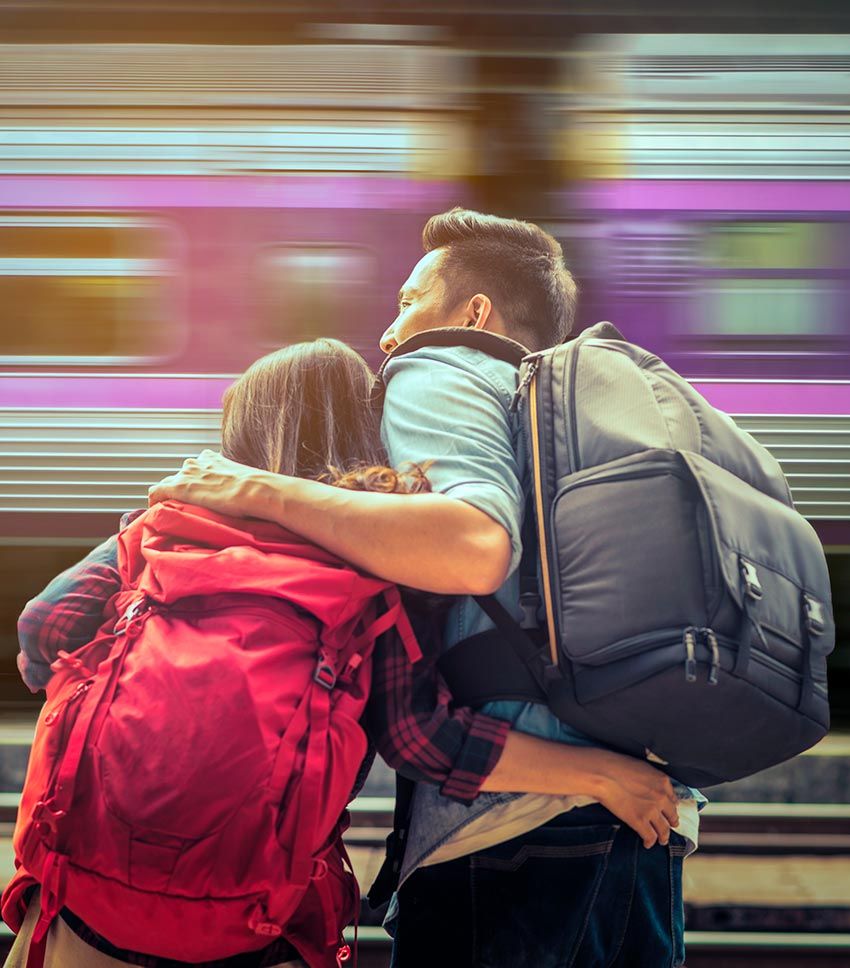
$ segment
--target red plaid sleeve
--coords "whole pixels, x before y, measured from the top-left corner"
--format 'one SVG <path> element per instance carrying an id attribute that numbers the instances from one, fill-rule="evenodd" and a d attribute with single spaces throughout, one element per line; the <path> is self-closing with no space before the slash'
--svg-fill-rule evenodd
<path id="1" fill-rule="evenodd" d="M 61 650 L 72 652 L 91 641 L 105 619 L 109 617 L 105 610 L 112 597 L 121 587 L 117 564 L 117 539 L 112 536 L 93 550 L 82 560 L 53 579 L 42 592 L 27 604 L 18 621 L 19 653 L 17 663 L 24 682 L 33 693 L 45 688 L 52 674 L 50 666 Z M 123 516 L 121 523 L 122 528 L 144 509 Z"/>
<path id="2" fill-rule="evenodd" d="M 379 638 L 375 650 L 372 687 L 366 720 L 371 739 L 387 764 L 409 779 L 440 785 L 442 795 L 463 802 L 470 802 L 476 797 L 482 784 L 498 762 L 510 727 L 509 722 L 490 717 L 465 707 L 454 707 L 451 693 L 437 670 L 435 651 L 422 642 L 425 657 L 414 665 L 410 662 L 397 635 L 391 632 Z"/>

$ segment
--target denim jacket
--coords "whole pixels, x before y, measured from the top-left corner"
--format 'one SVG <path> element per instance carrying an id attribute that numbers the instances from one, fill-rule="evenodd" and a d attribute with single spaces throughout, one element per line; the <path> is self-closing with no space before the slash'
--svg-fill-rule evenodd
<path id="1" fill-rule="evenodd" d="M 519 622 L 523 618 L 519 603 L 519 571 L 522 518 L 531 483 L 527 468 L 528 442 L 519 416 L 508 409 L 519 379 L 517 368 L 471 347 L 433 347 L 424 347 L 390 361 L 385 371 L 386 391 L 381 433 L 393 467 L 408 461 L 435 461 L 427 473 L 434 490 L 468 502 L 502 524 L 510 536 L 512 552 L 508 577 L 495 596 Z M 433 852 L 467 824 L 495 806 L 522 796 L 514 793 L 482 793 L 468 805 L 442 796 L 436 786 L 419 784 L 416 791 L 401 878 L 402 882 Z M 557 719 L 544 705 L 514 701 L 486 703 L 484 713 L 510 721 L 516 730 L 550 740 L 588 746 L 601 745 Z M 462 597 L 451 609 L 446 620 L 444 647 L 449 648 L 471 635 L 493 628 L 493 624 L 471 597 Z M 706 799 L 682 784 L 673 783 L 680 798 Z"/>

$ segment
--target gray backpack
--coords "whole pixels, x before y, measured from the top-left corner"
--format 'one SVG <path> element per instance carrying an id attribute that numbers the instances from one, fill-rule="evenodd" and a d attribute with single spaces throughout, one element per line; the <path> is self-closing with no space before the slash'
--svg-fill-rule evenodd
<path id="1" fill-rule="evenodd" d="M 477 599 L 498 627 L 449 649 L 439 665 L 459 703 L 476 705 L 502 697 L 546 702 L 559 718 L 606 745 L 651 761 L 686 784 L 709 785 L 747 776 L 793 756 L 818 742 L 830 727 L 825 663 L 835 639 L 826 557 L 813 527 L 794 509 L 788 486 L 775 458 L 656 356 L 624 340 L 611 324 L 600 324 L 571 341 L 532 355 L 512 341 L 477 331 L 448 329 L 419 334 L 395 352 L 408 352 L 425 343 L 464 343 L 521 365 L 516 399 L 530 444 L 534 513 L 527 513 L 521 580 L 526 619 L 521 629 L 493 597 Z M 546 616 L 545 629 L 533 628 L 541 594 Z M 534 551 L 539 547 L 542 581 L 538 584 Z"/>

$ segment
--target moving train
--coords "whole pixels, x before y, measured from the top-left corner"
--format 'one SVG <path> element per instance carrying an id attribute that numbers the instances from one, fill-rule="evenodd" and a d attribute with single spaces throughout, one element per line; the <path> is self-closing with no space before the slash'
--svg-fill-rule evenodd
<path id="1" fill-rule="evenodd" d="M 798 507 L 815 525 L 829 552 L 840 637 L 833 668 L 834 714 L 850 715 L 850 115 L 850 36 L 633 34 L 581 37 L 560 51 L 515 63 L 426 34 L 360 31 L 355 37 L 285 45 L 0 45 L 0 570 L 0 704 L 33 702 L 17 680 L 14 620 L 27 598 L 116 527 L 119 513 L 145 503 L 146 488 L 204 446 L 216 446 L 220 394 L 249 361 L 281 344 L 328 334 L 348 341 L 377 366 L 377 339 L 393 316 L 397 288 L 418 256 L 420 228 L 430 214 L 461 203 L 537 220 L 561 240 L 582 290 L 579 327 L 609 318 L 633 341 L 657 352 L 773 451 L 785 467 Z"/>

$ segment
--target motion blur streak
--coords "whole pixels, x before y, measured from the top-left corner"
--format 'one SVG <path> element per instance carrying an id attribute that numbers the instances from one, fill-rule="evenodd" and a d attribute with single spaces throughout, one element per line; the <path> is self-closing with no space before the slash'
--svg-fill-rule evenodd
<path id="1" fill-rule="evenodd" d="M 420 253 L 420 230 L 428 215 L 459 203 L 539 221 L 561 240 L 582 290 L 579 326 L 610 318 L 634 341 L 662 355 L 776 454 L 789 476 L 796 501 L 829 545 L 831 566 L 847 574 L 850 522 L 850 35 L 841 33 L 563 33 L 522 46 L 521 28 L 486 43 L 461 20 L 453 24 L 305 25 L 297 42 L 217 37 L 215 43 L 117 42 L 34 42 L 0 44 L 0 566 L 6 585 L 0 634 L 0 701 L 22 699 L 14 671 L 14 617 L 28 595 L 115 526 L 118 512 L 145 503 L 146 487 L 203 446 L 216 446 L 219 397 L 233 376 L 270 347 L 326 334 L 347 340 L 376 365 L 378 338 L 393 316 L 397 288 Z M 255 30 L 264 5 L 242 7 Z M 843 592 L 836 602 L 840 628 L 850 606 Z M 492 4 L 492 18 L 504 27 L 503 8 Z M 850 669 L 850 648 L 836 652 Z"/>

